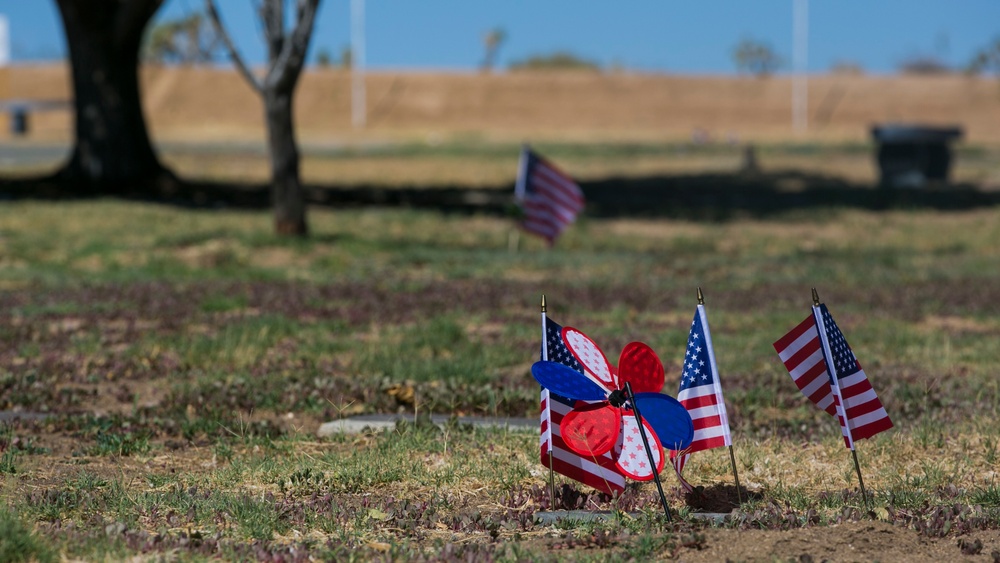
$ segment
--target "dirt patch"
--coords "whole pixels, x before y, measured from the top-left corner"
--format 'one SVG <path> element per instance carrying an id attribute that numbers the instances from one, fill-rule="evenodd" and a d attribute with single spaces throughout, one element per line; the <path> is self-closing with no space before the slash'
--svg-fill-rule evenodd
<path id="1" fill-rule="evenodd" d="M 678 560 L 690 562 L 749 561 L 792 561 L 807 562 L 834 561 L 976 561 L 995 561 L 1000 549 L 1000 530 L 977 531 L 961 537 L 929 538 L 913 530 L 880 522 L 850 522 L 826 527 L 807 528 L 785 531 L 708 529 L 704 532 L 705 540 L 699 547 L 682 547 L 677 554 Z"/>

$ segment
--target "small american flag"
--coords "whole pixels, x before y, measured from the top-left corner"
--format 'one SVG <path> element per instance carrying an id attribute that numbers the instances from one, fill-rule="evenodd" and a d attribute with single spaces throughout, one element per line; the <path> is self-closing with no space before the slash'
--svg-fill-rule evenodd
<path id="1" fill-rule="evenodd" d="M 814 313 L 776 342 L 774 346 L 780 358 L 801 392 L 812 402 L 830 414 L 838 417 L 846 446 L 853 450 L 855 440 L 868 438 L 892 427 L 892 423 L 863 370 L 825 304 L 812 307 Z M 830 376 L 831 372 L 837 375 L 835 379 Z"/>
<path id="2" fill-rule="evenodd" d="M 691 486 L 681 475 L 684 466 L 691 453 L 731 445 L 730 429 L 717 368 L 714 351 L 704 306 L 699 304 L 696 310 L 689 334 L 679 387 L 678 400 L 686 408 L 692 419 L 695 431 L 692 444 L 682 452 L 670 451 L 676 473 L 685 489 L 692 490 Z"/>
<path id="3" fill-rule="evenodd" d="M 543 388 L 541 392 L 540 437 L 541 463 L 549 468 L 549 451 L 552 451 L 552 470 L 558 473 L 609 494 L 620 494 L 625 489 L 625 478 L 618 470 L 610 452 L 594 457 L 583 457 L 570 450 L 561 437 L 560 426 L 563 417 L 573 409 L 575 401 L 553 394 Z M 562 326 L 544 317 L 545 340 L 541 359 L 560 363 L 583 374 L 583 369 L 565 345 L 561 336 Z"/>
<path id="4" fill-rule="evenodd" d="M 584 197 L 582 191 L 574 180 L 525 146 L 522 150 L 515 190 L 515 198 L 523 212 L 521 227 L 546 239 L 551 244 L 566 227 L 574 221 L 577 215 L 584 207 Z"/>

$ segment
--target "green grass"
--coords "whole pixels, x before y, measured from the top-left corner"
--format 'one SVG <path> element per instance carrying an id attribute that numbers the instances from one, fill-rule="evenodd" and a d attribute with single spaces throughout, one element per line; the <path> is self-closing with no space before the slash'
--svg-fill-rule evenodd
<path id="1" fill-rule="evenodd" d="M 34 561 L 40 563 L 44 563 L 57 560 L 56 556 L 46 542 L 32 531 L 19 517 L 16 513 L 11 512 L 4 508 L 0 508 L 0 560 L 10 562 L 27 562 Z"/>
<path id="2" fill-rule="evenodd" d="M 0 506 L 13 542 L 49 539 L 33 558 L 125 559 L 147 553 L 191 559 L 248 559 L 307 551 L 322 559 L 617 560 L 676 556 L 705 546 L 707 525 L 688 518 L 733 483 L 728 455 L 723 449 L 694 455 L 684 473 L 708 495 L 702 500 L 684 497 L 665 471 L 667 498 L 683 522 L 669 526 L 659 518 L 658 497 L 650 484 L 636 486 L 615 502 L 572 488 L 586 508 L 620 512 L 619 519 L 546 528 L 533 524 L 533 513 L 547 506 L 547 477 L 538 462 L 538 433 L 482 430 L 454 422 L 438 429 L 423 414 L 536 417 L 539 391 L 528 371 L 539 347 L 539 295 L 546 293 L 551 318 L 590 333 L 614 363 L 628 341 L 644 340 L 659 353 L 667 372 L 666 392 L 673 394 L 698 286 L 705 292 L 742 482 L 755 494 L 722 529 L 819 527 L 865 517 L 851 457 L 841 443 L 836 421 L 799 396 L 774 354 L 772 342 L 809 314 L 811 286 L 831 308 L 894 421 L 895 429 L 858 445 L 859 460 L 878 520 L 933 538 L 1000 528 L 995 469 L 998 458 L 1000 393 L 995 374 L 1000 328 L 1000 210 L 984 209 L 961 213 L 803 209 L 769 220 L 692 221 L 583 219 L 551 248 L 524 235 L 516 252 L 509 250 L 510 222 L 500 218 L 385 209 L 311 210 L 312 239 L 290 240 L 273 237 L 268 213 L 188 210 L 113 201 L 7 202 L 0 210 L 0 409 L 50 415 L 5 425 L 0 434 Z M 355 436 L 314 437 L 318 423 L 352 413 L 417 413 L 418 423 Z"/>

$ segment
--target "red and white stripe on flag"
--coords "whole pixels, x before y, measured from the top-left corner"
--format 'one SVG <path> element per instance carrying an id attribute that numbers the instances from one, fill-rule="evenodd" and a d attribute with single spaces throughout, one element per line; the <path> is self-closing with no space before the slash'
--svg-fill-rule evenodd
<path id="1" fill-rule="evenodd" d="M 773 344 L 780 358 L 799 390 L 819 408 L 833 416 L 837 416 L 836 407 L 819 335 L 814 316 L 811 315 Z"/>
<path id="2" fill-rule="evenodd" d="M 524 214 L 521 224 L 524 229 L 547 239 L 551 244 L 563 230 L 574 221 L 577 215 L 584 207 L 584 197 L 582 191 L 574 180 L 547 161 L 534 153 L 527 147 L 523 147 L 515 191 L 515 197 L 522 209 Z"/>
<path id="3" fill-rule="evenodd" d="M 863 369 L 851 375 L 839 379 L 840 390 L 852 438 L 856 440 L 872 437 L 880 432 L 890 429 L 893 425 L 889 417 L 865 373 Z"/>
<path id="4" fill-rule="evenodd" d="M 552 451 L 552 470 L 560 474 L 611 495 L 621 494 L 625 487 L 625 478 L 618 470 L 610 452 L 594 458 L 586 458 L 578 455 L 567 447 L 560 434 L 560 424 L 563 417 L 572 410 L 575 403 L 553 395 L 546 389 L 541 390 L 541 413 L 540 417 L 541 427 L 541 461 L 544 466 L 549 467 L 549 451 Z"/>
<path id="5" fill-rule="evenodd" d="M 892 422 L 875 392 L 867 376 L 848 345 L 825 305 L 812 308 L 814 313 L 773 344 L 775 348 L 797 386 L 806 397 L 820 408 L 838 418 L 846 446 L 853 450 L 853 442 L 860 439 L 869 438 L 892 427 Z M 831 379 L 830 373 L 839 362 L 841 372 L 836 380 Z M 819 328 L 821 322 L 824 330 L 822 336 Z"/>

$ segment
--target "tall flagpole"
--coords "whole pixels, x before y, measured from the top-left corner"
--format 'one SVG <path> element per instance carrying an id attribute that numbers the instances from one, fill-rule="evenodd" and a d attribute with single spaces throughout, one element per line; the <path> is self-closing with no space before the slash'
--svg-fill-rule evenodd
<path id="1" fill-rule="evenodd" d="M 364 128 L 366 123 L 365 46 L 365 0 L 351 0 L 351 61 L 352 83 L 352 125 L 357 129 Z"/>
<path id="2" fill-rule="evenodd" d="M 724 417 L 725 426 L 728 432 L 729 428 L 728 414 L 726 410 L 724 400 L 721 395 L 721 382 L 719 381 L 720 375 L 716 365 L 712 365 L 715 378 L 714 385 L 720 410 Z M 742 495 L 731 437 L 727 435 L 728 441 L 728 448 L 739 504 L 742 505 Z M 702 290 L 699 286 L 697 292 L 698 307 L 703 318 L 703 329 L 705 333 L 706 345 L 711 345 L 711 339 L 707 321 L 707 316 L 704 311 L 705 302 Z M 714 348 L 709 348 L 711 351 L 710 361 L 715 364 L 714 352 Z"/>
<path id="3" fill-rule="evenodd" d="M 824 357 L 831 380 L 831 389 L 835 395 L 838 415 L 842 421 L 842 428 L 847 438 L 852 455 L 861 491 L 866 508 L 870 510 L 869 498 L 865 487 L 856 452 L 855 443 L 852 436 L 848 419 L 841 395 L 836 367 L 832 360 L 826 333 L 825 323 L 819 311 L 820 302 L 816 288 L 812 288 L 813 308 L 814 315 L 821 340 Z"/>
<path id="4" fill-rule="evenodd" d="M 793 47 L 792 114 L 793 128 L 796 133 L 805 133 L 808 127 L 808 0 L 793 0 Z"/>
<path id="5" fill-rule="evenodd" d="M 550 509 L 555 509 L 555 492 L 553 462 L 553 443 L 551 437 L 551 417 L 547 429 L 550 435 L 548 441 L 548 459 L 549 479 Z M 540 307 L 541 311 L 542 329 L 542 361 L 548 361 L 547 338 L 547 314 L 546 297 L 542 293 Z M 547 408 L 551 408 L 551 397 L 547 394 Z M 543 388 L 543 392 L 548 394 L 548 390 Z"/>

